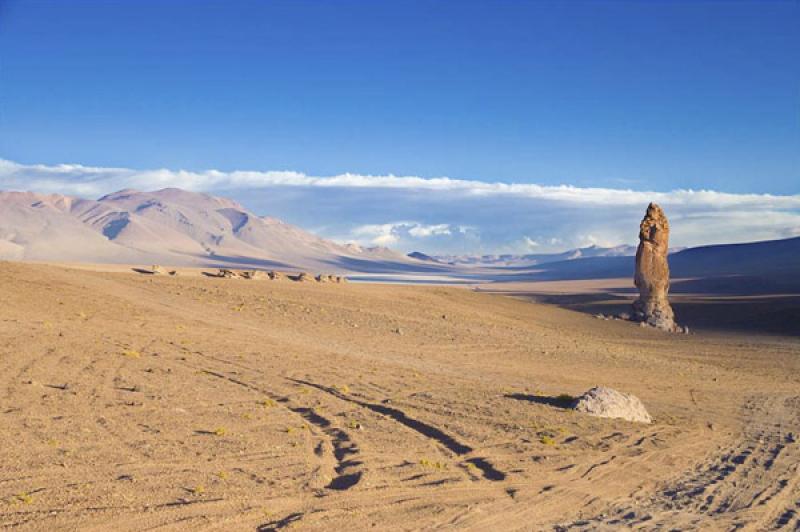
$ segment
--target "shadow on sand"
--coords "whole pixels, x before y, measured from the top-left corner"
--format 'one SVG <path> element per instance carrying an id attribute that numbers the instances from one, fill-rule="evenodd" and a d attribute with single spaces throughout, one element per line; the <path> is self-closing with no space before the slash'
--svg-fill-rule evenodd
<path id="1" fill-rule="evenodd" d="M 527 394 L 517 393 L 505 394 L 506 398 L 529 402 L 564 409 L 570 409 L 575 399 L 573 396 L 564 394 L 556 396 L 550 396 Z"/>
<path id="2" fill-rule="evenodd" d="M 686 294 L 678 292 L 670 295 L 670 302 L 679 324 L 689 326 L 691 331 L 700 330 L 726 332 L 738 332 L 800 336 L 800 294 L 731 295 L 727 294 Z M 535 301 L 557 305 L 569 309 L 593 315 L 600 314 L 611 316 L 631 311 L 631 304 L 636 296 L 625 298 L 613 293 L 543 295 L 530 293 L 516 295 L 530 298 Z"/>

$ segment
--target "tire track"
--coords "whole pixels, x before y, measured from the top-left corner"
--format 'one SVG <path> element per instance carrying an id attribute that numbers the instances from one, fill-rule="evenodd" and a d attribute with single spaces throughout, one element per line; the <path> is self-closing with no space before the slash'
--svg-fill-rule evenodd
<path id="1" fill-rule="evenodd" d="M 618 507 L 606 513 L 607 517 L 599 517 L 556 526 L 555 530 L 596 529 L 605 526 L 633 529 L 668 530 L 706 526 L 712 521 L 727 529 L 753 527 L 758 530 L 792 530 L 800 524 L 800 448 L 796 435 L 800 425 L 800 397 L 759 397 L 750 398 L 744 406 L 746 427 L 741 439 L 727 450 L 702 464 L 670 486 L 663 488 L 642 505 Z"/>
<path id="2" fill-rule="evenodd" d="M 411 417 L 401 410 L 384 405 L 362 401 L 347 396 L 334 389 L 311 382 L 299 379 L 288 379 L 296 383 L 306 385 L 324 392 L 346 402 L 352 403 L 382 415 L 393 420 L 426 437 L 435 441 L 459 457 L 472 453 L 474 449 L 434 426 Z M 491 481 L 501 481 L 506 478 L 506 474 L 498 469 L 486 458 L 474 457 L 466 460 L 467 463 L 471 464 L 482 472 L 483 477 Z"/>
<path id="3" fill-rule="evenodd" d="M 261 388 L 238 378 L 230 376 L 220 372 L 204 368 L 192 368 L 198 369 L 208 375 L 248 389 L 272 400 L 306 421 L 326 436 L 333 450 L 332 454 L 336 462 L 334 469 L 335 475 L 325 487 L 334 490 L 348 490 L 357 484 L 363 476 L 363 462 L 358 459 L 359 448 L 346 431 L 337 427 L 327 418 L 318 413 L 312 408 L 293 404 L 293 401 L 289 398 Z M 317 446 L 316 454 L 324 458 L 324 446 Z M 186 366 L 192 367 L 191 363 Z"/>

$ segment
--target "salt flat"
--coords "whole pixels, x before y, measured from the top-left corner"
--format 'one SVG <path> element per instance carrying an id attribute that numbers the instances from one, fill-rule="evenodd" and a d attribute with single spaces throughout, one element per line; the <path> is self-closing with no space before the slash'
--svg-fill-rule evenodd
<path id="1" fill-rule="evenodd" d="M 153 276 L 18 263 L 0 263 L 0 422 L 0 526 L 24 530 L 233 530 L 428 529 L 517 530 L 642 528 L 792 530 L 800 525 L 800 341 L 794 336 L 735 332 L 674 335 L 531 301 L 449 287 L 355 284 L 333 285 L 207 278 L 199 275 Z M 598 383 L 637 395 L 655 419 L 651 426 L 590 417 L 564 409 L 561 394 L 577 395 Z"/>

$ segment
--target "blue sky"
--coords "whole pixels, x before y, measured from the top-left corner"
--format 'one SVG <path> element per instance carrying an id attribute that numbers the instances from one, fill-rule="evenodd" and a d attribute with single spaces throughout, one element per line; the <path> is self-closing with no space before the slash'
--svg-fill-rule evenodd
<path id="1" fill-rule="evenodd" d="M 797 197 L 800 179 L 800 3 L 760 1 L 546 2 L 303 2 L 141 0 L 136 2 L 0 0 L 0 158 L 25 166 L 31 185 L 55 191 L 75 192 L 86 175 L 70 173 L 66 182 L 43 184 L 35 165 L 77 164 L 97 168 L 167 169 L 171 172 L 293 171 L 309 176 L 392 175 L 550 186 L 667 192 L 685 189 Z M 621 223 L 633 223 L 645 206 L 633 205 L 623 214 L 610 203 L 572 204 L 559 200 L 491 195 L 482 199 L 418 187 L 327 187 L 270 185 L 214 187 L 264 214 L 274 214 L 337 239 L 359 238 L 388 224 L 408 224 L 391 238 L 371 240 L 434 252 L 526 250 L 526 237 L 542 250 L 593 242 L 631 241 Z M 720 238 L 731 241 L 800 233 L 797 205 L 781 206 L 775 222 L 762 232 L 742 229 Z M 597 235 L 580 233 L 560 214 L 573 211 L 595 223 Z M 703 214 L 678 201 L 673 209 L 682 217 Z M 186 183 L 178 178 L 163 183 L 203 189 L 204 180 Z M 428 234 L 412 228 L 445 226 L 451 233 Z M 22 187 L 19 171 L 0 185 Z M 687 230 L 685 243 L 703 240 Z M 739 210 L 740 217 L 759 213 Z"/>

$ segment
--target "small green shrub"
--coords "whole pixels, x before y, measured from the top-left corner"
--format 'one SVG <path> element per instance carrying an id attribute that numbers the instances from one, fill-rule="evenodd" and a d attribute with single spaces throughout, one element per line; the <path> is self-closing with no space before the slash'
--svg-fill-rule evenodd
<path id="1" fill-rule="evenodd" d="M 545 445 L 549 446 L 553 446 L 556 445 L 556 441 L 553 437 L 546 435 L 544 435 L 540 437 L 540 442 Z"/>

